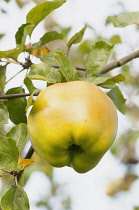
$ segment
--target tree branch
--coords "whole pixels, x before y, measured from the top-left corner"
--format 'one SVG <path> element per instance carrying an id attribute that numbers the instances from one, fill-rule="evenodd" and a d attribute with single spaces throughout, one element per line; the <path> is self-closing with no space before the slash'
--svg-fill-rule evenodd
<path id="1" fill-rule="evenodd" d="M 0 99 L 11 99 L 15 98 L 24 97 L 30 96 L 30 94 L 28 93 L 20 93 L 18 94 L 14 94 L 4 95 L 0 95 Z M 40 93 L 38 92 L 33 95 L 36 96 Z"/>
<path id="2" fill-rule="evenodd" d="M 0 95 L 0 99 L 9 99 L 23 97 L 30 96 L 30 94 L 28 93 L 21 93 L 17 94 L 13 94 L 5 95 Z"/>
<path id="3" fill-rule="evenodd" d="M 139 50 L 136 51 L 118 60 L 114 61 L 111 62 L 104 67 L 100 73 L 100 74 L 104 74 L 114 69 L 123 65 L 136 58 L 139 58 Z M 21 93 L 17 94 L 3 95 L 0 95 L 0 99 L 10 99 L 14 98 L 23 97 L 30 96 L 30 94 L 28 93 Z M 85 68 L 81 67 L 76 67 L 77 70 L 85 71 Z M 60 68 L 59 67 L 58 65 L 52 65 L 52 67 L 56 68 Z M 36 96 L 40 93 L 35 93 L 34 96 Z"/>
<path id="4" fill-rule="evenodd" d="M 139 58 L 139 50 L 136 51 L 118 60 L 114 61 L 111 62 L 104 67 L 100 73 L 100 74 L 104 74 L 114 69 L 123 65 L 136 58 Z M 81 67 L 74 67 L 78 70 L 85 71 L 85 68 Z M 56 68 L 60 68 L 59 67 L 58 65 L 52 65 L 52 67 Z"/>
<path id="5" fill-rule="evenodd" d="M 104 74 L 110 71 L 111 70 L 112 70 L 123 65 L 136 58 L 139 58 L 139 50 L 138 50 L 134 52 L 116 61 L 113 61 L 105 66 L 100 73 L 100 74 Z"/>
<path id="6" fill-rule="evenodd" d="M 80 67 L 76 66 L 74 67 L 78 70 L 85 71 L 85 68 L 84 67 Z M 50 65 L 55 68 L 60 68 L 60 66 L 58 65 Z"/>

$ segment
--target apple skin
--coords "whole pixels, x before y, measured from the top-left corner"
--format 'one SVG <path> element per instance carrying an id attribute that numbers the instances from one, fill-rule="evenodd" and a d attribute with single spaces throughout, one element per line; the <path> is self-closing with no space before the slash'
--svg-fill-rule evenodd
<path id="1" fill-rule="evenodd" d="M 54 167 L 61 167 L 68 166 L 73 167 L 74 170 L 79 173 L 83 173 L 87 172 L 96 166 L 103 156 L 111 146 L 116 136 L 118 120 L 116 108 L 110 98 L 97 86 L 87 81 L 70 81 L 72 82 L 59 83 L 52 85 L 43 90 L 38 96 L 28 117 L 28 128 L 34 150 L 45 160 Z"/>

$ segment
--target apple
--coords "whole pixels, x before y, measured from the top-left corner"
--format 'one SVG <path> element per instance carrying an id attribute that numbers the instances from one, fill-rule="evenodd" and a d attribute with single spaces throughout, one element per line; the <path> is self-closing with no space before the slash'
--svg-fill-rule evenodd
<path id="1" fill-rule="evenodd" d="M 103 156 L 111 146 L 116 136 L 118 120 L 116 108 L 112 101 L 99 87 L 87 81 L 70 81 L 72 82 L 59 83 L 49 86 L 40 93 L 35 102 L 28 117 L 28 128 L 34 150 L 45 160 L 51 165 L 55 167 L 61 167 L 68 166 L 73 167 L 74 170 L 79 173 L 84 173 L 94 168 L 99 162 Z"/>

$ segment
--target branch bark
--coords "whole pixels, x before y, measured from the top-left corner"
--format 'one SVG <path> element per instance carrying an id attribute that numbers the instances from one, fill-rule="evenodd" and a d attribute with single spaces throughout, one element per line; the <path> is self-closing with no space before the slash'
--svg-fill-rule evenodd
<path id="1" fill-rule="evenodd" d="M 84 67 L 80 67 L 76 66 L 74 67 L 78 70 L 85 71 L 85 68 Z M 59 65 L 50 65 L 55 68 L 60 68 Z"/>
<path id="2" fill-rule="evenodd" d="M 20 93 L 18 94 L 14 94 L 4 95 L 0 95 L 0 99 L 11 99 L 15 98 L 24 97 L 30 96 L 30 94 L 28 93 Z M 40 93 L 38 92 L 33 95 L 36 96 Z"/>
<path id="3" fill-rule="evenodd" d="M 114 61 L 113 61 L 105 66 L 100 73 L 103 74 L 104 74 L 112 70 L 125 64 L 136 58 L 139 58 L 139 50 L 136 51 L 118 60 Z"/>

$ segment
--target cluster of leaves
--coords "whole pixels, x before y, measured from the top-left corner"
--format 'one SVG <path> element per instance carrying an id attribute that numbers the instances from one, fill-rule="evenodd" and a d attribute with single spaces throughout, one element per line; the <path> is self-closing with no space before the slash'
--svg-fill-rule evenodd
<path id="1" fill-rule="evenodd" d="M 15 2 L 19 8 L 23 8 L 26 4 L 30 2 L 32 0 L 15 0 Z M 8 3 L 12 0 L 3 0 L 4 2 Z M 1 12 L 6 13 L 6 10 L 4 9 L 1 10 L 3 11 Z M 36 0 L 36 4 L 38 1 Z"/>
<path id="2" fill-rule="evenodd" d="M 139 107 L 136 103 L 138 95 L 138 83 L 139 75 L 134 76 L 133 71 L 131 71 L 133 67 L 127 64 L 121 67 L 121 73 L 124 74 L 124 75 L 126 79 L 123 83 L 123 87 L 122 88 L 127 95 L 128 96 L 128 100 L 125 108 L 126 114 L 128 121 L 132 123 L 131 124 L 130 128 L 124 130 L 122 134 L 117 138 L 115 143 L 112 147 L 111 150 L 112 155 L 117 158 L 124 167 L 126 167 L 126 171 L 124 172 L 123 176 L 114 180 L 109 184 L 107 189 L 106 192 L 109 196 L 114 196 L 118 193 L 122 191 L 127 191 L 131 188 L 133 183 L 138 179 L 138 175 L 135 172 L 136 167 L 139 162 L 137 147 L 137 143 L 139 139 L 138 118 L 139 111 Z M 129 12 L 131 13 L 126 13 L 119 16 L 112 16 L 108 17 L 107 22 L 107 23 L 111 22 L 113 23 L 115 27 L 125 27 L 132 24 L 136 24 L 138 27 L 139 16 L 139 12 Z M 134 96 L 135 100 L 133 101 L 131 97 L 132 96 Z M 138 209 L 137 205 L 134 209 Z"/>
<path id="3" fill-rule="evenodd" d="M 27 45 L 26 40 L 29 35 L 30 38 L 37 25 L 47 16 L 53 11 L 61 6 L 65 3 L 65 0 L 57 0 L 55 1 L 48 1 L 37 5 L 32 9 L 29 12 L 26 17 L 26 21 L 18 30 L 15 36 L 16 42 L 16 48 L 4 51 L 0 51 L 0 59 L 1 63 L 0 70 L 0 93 L 12 99 L 0 101 L 0 125 L 2 126 L 8 123 L 9 119 L 16 125 L 5 135 L 0 135 L 0 155 L 1 159 L 0 164 L 0 168 L 2 171 L 2 176 L 10 175 L 14 178 L 14 182 L 9 189 L 3 196 L 1 200 L 1 209 L 6 210 L 8 205 L 10 209 L 21 209 L 29 209 L 29 202 L 26 194 L 22 187 L 18 185 L 17 180 L 22 171 L 29 165 L 30 165 L 34 162 L 26 160 L 19 162 L 23 148 L 26 144 L 28 139 L 27 126 L 26 127 L 27 119 L 26 113 L 28 108 L 33 102 L 33 98 L 34 94 L 38 94 L 38 89 L 33 84 L 32 80 L 41 80 L 45 81 L 47 85 L 62 82 L 78 80 L 83 80 L 91 82 L 103 88 L 108 89 L 108 95 L 113 101 L 121 113 L 125 113 L 125 100 L 117 83 L 121 82 L 125 80 L 124 76 L 120 74 L 113 76 L 109 74 L 103 74 L 103 69 L 110 58 L 114 46 L 107 43 L 101 40 L 94 43 L 87 53 L 83 61 L 84 67 L 80 68 L 74 65 L 73 61 L 69 57 L 69 52 L 72 46 L 81 42 L 88 25 L 86 25 L 78 32 L 70 38 L 70 39 L 66 44 L 68 50 L 56 49 L 52 50 L 48 49 L 47 44 L 51 42 L 59 39 L 64 41 L 64 34 L 53 31 L 48 31 L 42 36 L 38 42 Z M 27 89 L 29 93 L 25 94 L 25 90 L 23 85 L 9 89 L 5 94 L 4 88 L 8 81 L 6 81 L 6 72 L 7 66 L 14 63 L 20 65 L 21 69 L 18 73 L 26 70 L 27 74 L 24 80 L 24 85 Z M 109 21 L 113 22 L 118 27 L 124 26 L 135 23 L 139 14 L 130 13 L 124 15 L 121 17 L 109 17 Z M 25 51 L 27 55 L 24 62 L 20 62 L 18 59 L 19 55 Z M 40 59 L 39 64 L 33 64 L 31 58 L 32 54 Z M 48 169 L 45 173 L 51 177 L 52 173 L 52 168 L 49 166 L 45 167 Z M 79 75 L 79 70 L 82 70 L 84 74 Z M 27 101 L 26 97 L 27 95 L 30 95 Z M 114 38 L 110 41 L 114 43 Z M 10 79 L 11 81 L 17 74 Z M 45 169 L 39 169 L 43 171 Z"/>
<path id="4" fill-rule="evenodd" d="M 17 174 L 24 170 L 22 167 L 22 161 L 20 165 L 19 159 L 19 155 L 22 150 L 28 139 L 27 127 L 26 124 L 22 123 L 15 126 L 8 132 L 6 136 L 0 136 L 0 155 L 1 159 L 0 164 L 0 168 L 2 171 L 1 176 L 11 175 L 14 179 L 14 183 L 2 198 L 1 201 L 1 205 L 2 209 L 7 209 L 7 206 L 11 209 L 15 208 L 17 206 L 23 205 L 23 209 L 27 209 L 29 208 L 29 204 L 27 196 L 24 190 L 18 185 L 17 184 Z M 0 113 L 1 117 L 4 113 Z"/>

